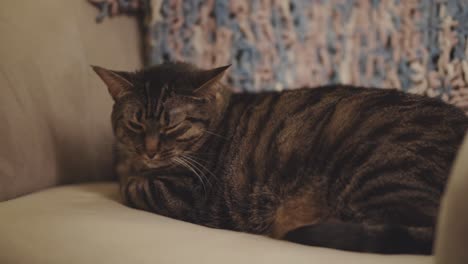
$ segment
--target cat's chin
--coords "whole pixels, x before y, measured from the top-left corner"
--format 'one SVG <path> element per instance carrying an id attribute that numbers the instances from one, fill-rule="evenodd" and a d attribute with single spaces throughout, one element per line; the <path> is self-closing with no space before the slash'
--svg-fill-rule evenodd
<path id="1" fill-rule="evenodd" d="M 169 167 L 173 164 L 169 161 L 143 161 L 143 164 L 149 169 L 160 169 Z"/>

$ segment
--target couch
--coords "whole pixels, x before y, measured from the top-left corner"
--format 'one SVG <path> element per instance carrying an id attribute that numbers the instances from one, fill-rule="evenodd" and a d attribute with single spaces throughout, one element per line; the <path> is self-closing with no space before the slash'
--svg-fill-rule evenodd
<path id="1" fill-rule="evenodd" d="M 3 2 L 0 11 L 0 30 L 2 37 L 0 50 L 0 263 L 11 264 L 114 263 L 331 263 L 422 263 L 468 263 L 468 205 L 464 202 L 468 187 L 468 141 L 460 153 L 443 202 L 437 237 L 435 256 L 365 254 L 303 246 L 249 234 L 206 228 L 126 207 L 119 201 L 118 186 L 111 171 L 111 153 L 112 137 L 110 125 L 111 101 L 104 86 L 88 65 L 94 64 L 116 69 L 136 69 L 141 67 L 139 31 L 136 21 L 127 17 L 116 18 L 112 22 L 96 25 L 92 19 L 97 12 L 84 1 L 70 1 L 52 0 L 46 1 L 22 0 Z"/>

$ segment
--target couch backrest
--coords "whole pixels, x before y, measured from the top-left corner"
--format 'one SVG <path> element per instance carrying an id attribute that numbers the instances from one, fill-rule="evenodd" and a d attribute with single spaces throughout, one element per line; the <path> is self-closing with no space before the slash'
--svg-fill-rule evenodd
<path id="1" fill-rule="evenodd" d="M 139 33 L 135 18 L 121 17 L 95 25 L 94 18 L 98 11 L 85 0 L 72 1 L 54 0 L 43 1 L 29 0 L 21 1 L 4 1 L 0 10 L 0 31 L 1 35 L 0 56 L 0 201 L 12 198 L 58 184 L 111 179 L 111 143 L 110 114 L 112 102 L 104 85 L 90 68 L 89 64 L 101 65 L 108 68 L 134 70 L 141 66 L 139 46 Z"/>

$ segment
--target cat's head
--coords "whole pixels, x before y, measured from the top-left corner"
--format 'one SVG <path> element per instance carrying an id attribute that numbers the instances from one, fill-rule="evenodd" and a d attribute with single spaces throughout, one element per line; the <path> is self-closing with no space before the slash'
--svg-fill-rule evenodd
<path id="1" fill-rule="evenodd" d="M 158 168 L 172 165 L 178 157 L 192 153 L 200 147 L 220 118 L 229 98 L 229 91 L 218 82 L 229 66 L 221 67 L 209 70 L 202 70 L 186 63 L 166 63 L 136 72 L 124 72 L 108 70 L 97 66 L 93 66 L 94 71 L 98 74 L 107 86 L 110 94 L 115 102 L 112 113 L 112 124 L 118 147 L 128 155 L 150 168 Z"/>

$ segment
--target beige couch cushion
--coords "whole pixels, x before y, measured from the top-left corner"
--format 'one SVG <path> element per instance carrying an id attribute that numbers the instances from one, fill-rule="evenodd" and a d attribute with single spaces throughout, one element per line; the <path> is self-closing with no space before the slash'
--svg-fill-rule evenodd
<path id="1" fill-rule="evenodd" d="M 110 119 L 111 101 L 103 84 L 92 71 L 88 64 L 95 64 L 114 69 L 135 69 L 140 67 L 139 38 L 137 24 L 134 18 L 122 17 L 97 25 L 93 21 L 98 11 L 85 0 L 70 1 L 56 0 L 39 1 L 35 0 L 23 0 L 19 1 L 3 1 L 0 10 L 0 34 L 2 39 L 0 48 L 0 201 L 36 190 L 62 183 L 68 183 L 81 181 L 110 179 L 111 141 Z"/>
<path id="2" fill-rule="evenodd" d="M 0 203 L 0 263 L 57 264 L 99 263 L 103 264 L 156 263 L 160 264 L 169 263 L 224 263 L 228 264 L 253 263 L 283 264 L 287 263 L 322 264 L 401 264 L 410 263 L 415 264 L 432 263 L 433 257 L 423 256 L 397 255 L 393 256 L 353 253 L 329 249 L 309 247 L 275 240 L 264 237 L 202 227 L 126 207 L 118 202 L 117 184 L 113 183 L 91 184 L 57 187 L 12 200 Z"/>

